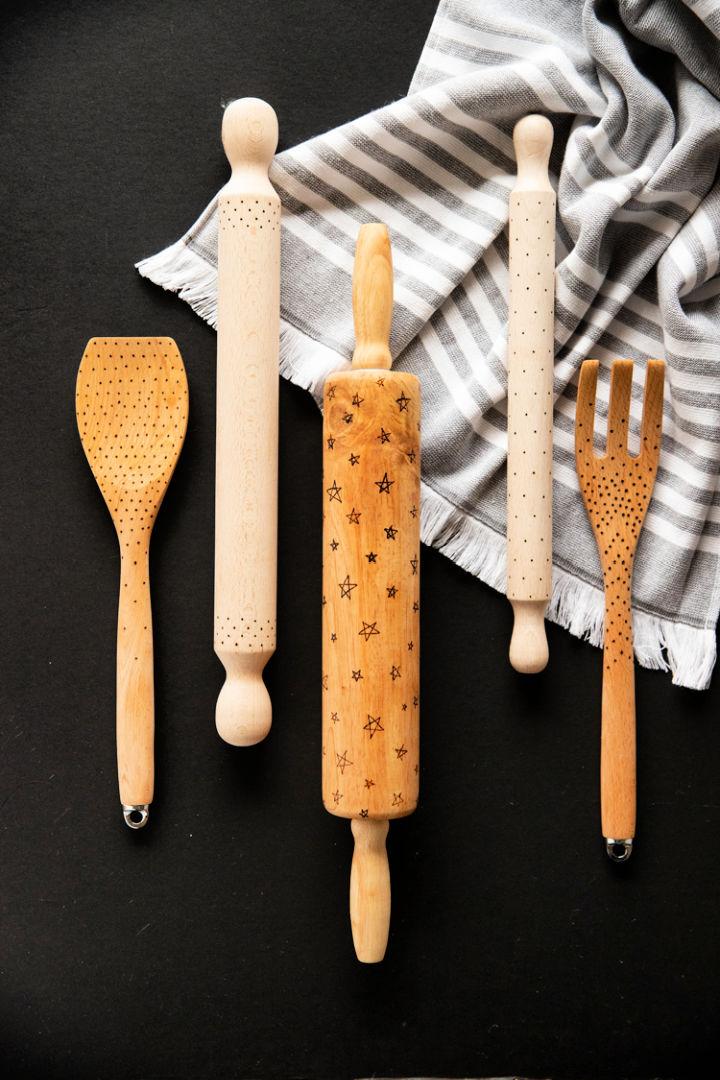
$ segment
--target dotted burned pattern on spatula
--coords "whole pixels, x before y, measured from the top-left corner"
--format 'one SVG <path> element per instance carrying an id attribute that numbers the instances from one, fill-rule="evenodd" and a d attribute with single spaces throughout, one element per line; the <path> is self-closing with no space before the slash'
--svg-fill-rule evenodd
<path id="1" fill-rule="evenodd" d="M 655 481 L 661 445 L 664 365 L 661 361 L 650 361 L 648 365 L 640 440 L 640 453 L 636 456 L 629 453 L 627 445 L 633 366 L 631 361 L 615 361 L 612 367 L 605 456 L 599 456 L 594 450 L 594 430 L 598 367 L 597 361 L 586 361 L 582 367 L 576 414 L 576 463 L 583 499 L 592 525 L 599 551 L 606 597 L 606 621 L 605 628 L 606 666 L 632 652 L 631 583 L 635 552 Z"/>
<path id="2" fill-rule="evenodd" d="M 95 338 L 88 343 L 79 369 L 76 390 L 76 413 L 81 440 L 91 468 L 115 523 L 118 534 L 145 532 L 149 535 L 183 443 L 188 418 L 188 388 L 184 366 L 175 342 L 168 338 Z"/>

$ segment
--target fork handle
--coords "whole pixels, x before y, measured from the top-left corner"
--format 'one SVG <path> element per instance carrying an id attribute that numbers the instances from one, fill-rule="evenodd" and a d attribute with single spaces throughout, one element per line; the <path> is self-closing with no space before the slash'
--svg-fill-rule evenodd
<path id="1" fill-rule="evenodd" d="M 517 123 L 513 135 L 517 160 L 517 182 L 509 203 L 508 427 L 507 510 L 507 595 L 514 610 L 514 628 L 510 648 L 510 664 L 521 673 L 542 671 L 548 661 L 544 618 L 551 590 L 552 568 L 552 461 L 554 324 L 555 195 L 548 178 L 548 163 L 554 132 L 547 117 L 526 116 Z"/>
<path id="2" fill-rule="evenodd" d="M 607 853 L 615 861 L 624 862 L 631 855 L 636 823 L 636 727 L 634 669 L 630 589 L 622 591 L 606 588 L 602 704 L 601 755 L 601 818 Z"/>
<path id="3" fill-rule="evenodd" d="M 149 578 L 149 544 L 142 533 L 130 541 L 127 552 L 121 551 L 121 569 L 118 614 L 116 681 L 116 735 L 119 790 L 125 821 L 131 828 L 140 828 L 146 823 L 154 787 L 154 697 L 152 620 Z"/>

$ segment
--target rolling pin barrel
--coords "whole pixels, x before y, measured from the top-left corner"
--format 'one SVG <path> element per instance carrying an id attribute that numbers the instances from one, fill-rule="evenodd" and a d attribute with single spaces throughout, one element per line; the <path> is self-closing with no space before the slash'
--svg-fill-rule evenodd
<path id="1" fill-rule="evenodd" d="M 419 457 L 420 385 L 415 375 L 388 370 L 390 355 L 387 347 L 392 299 L 392 276 L 388 236 L 382 225 L 362 228 L 356 257 L 354 307 L 358 343 L 352 369 L 328 377 L 324 399 L 323 722 L 323 802 L 330 814 L 352 819 L 355 848 L 351 878 L 351 920 L 357 957 L 366 963 L 381 960 L 387 943 L 390 908 L 390 883 L 385 844 L 388 820 L 410 814 L 417 804 L 419 781 Z M 361 367 L 371 355 L 379 367 Z"/>
<path id="2" fill-rule="evenodd" d="M 252 745 L 265 737 L 271 725 L 271 702 L 261 674 L 275 649 L 276 601 L 279 305 L 280 259 L 280 201 L 267 176 L 278 137 L 277 117 L 269 104 L 249 97 L 233 102 L 225 111 L 222 130 L 223 142 L 233 175 L 218 196 L 218 268 L 215 592 L 214 647 L 226 670 L 226 680 L 217 701 L 216 724 L 220 736 L 233 745 Z"/>
<path id="3" fill-rule="evenodd" d="M 514 610 L 514 626 L 510 649 L 511 666 L 522 673 L 540 672 L 549 660 L 544 618 L 551 591 L 552 571 L 552 438 L 553 402 L 555 198 L 548 176 L 548 163 L 553 137 L 552 125 L 545 117 L 533 115 L 520 120 L 513 130 L 517 161 L 517 183 L 511 195 L 509 213 L 510 282 L 508 350 L 507 594 Z"/>

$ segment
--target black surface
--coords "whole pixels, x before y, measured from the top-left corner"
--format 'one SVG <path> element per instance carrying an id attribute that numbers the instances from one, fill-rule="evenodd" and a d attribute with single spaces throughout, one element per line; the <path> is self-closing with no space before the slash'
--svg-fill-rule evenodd
<path id="1" fill-rule="evenodd" d="M 511 617 L 508 603 L 433 551 L 423 550 L 423 772 L 420 810 L 390 831 L 394 913 L 386 963 L 366 969 L 354 961 L 347 912 L 351 830 L 322 811 L 320 797 L 320 417 L 308 394 L 282 385 L 279 645 L 267 672 L 276 713 L 272 736 L 257 749 L 234 752 L 216 737 L 212 716 L 222 671 L 212 652 L 214 335 L 183 303 L 138 278 L 132 263 L 178 237 L 227 175 L 219 140 L 221 102 L 250 92 L 270 99 L 279 114 L 283 145 L 290 145 L 404 93 L 431 20 L 434 0 L 371 3 L 88 2 L 5 5 L 0 50 L 2 208 L 2 658 L 0 1039 L 5 1076 L 55 1078 L 341 1078 L 377 1075 L 612 1077 L 694 1077 L 715 1043 L 718 996 L 718 781 L 720 690 L 699 694 L 671 687 L 668 675 L 638 671 L 640 830 L 632 865 L 615 869 L 600 850 L 597 796 L 600 653 L 551 627 L 551 666 L 543 676 L 525 681 L 505 662 Z M 114 752 L 114 649 L 117 564 L 114 532 L 77 440 L 73 396 L 75 374 L 88 337 L 171 334 L 180 345 L 190 380 L 191 414 L 187 444 L 153 536 L 158 789 L 150 828 L 134 835 L 122 825 L 117 801 Z"/>

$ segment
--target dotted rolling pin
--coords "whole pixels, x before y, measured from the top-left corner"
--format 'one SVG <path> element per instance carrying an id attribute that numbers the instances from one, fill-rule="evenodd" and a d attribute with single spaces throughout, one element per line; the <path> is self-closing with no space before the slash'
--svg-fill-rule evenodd
<path id="1" fill-rule="evenodd" d="M 218 196 L 218 269 L 215 590 L 214 647 L 227 672 L 217 703 L 216 724 L 221 738 L 233 745 L 251 745 L 265 738 L 271 726 L 271 702 L 261 674 L 275 647 L 276 608 L 278 421 L 280 266 L 280 201 L 267 176 L 278 138 L 277 116 L 269 105 L 257 98 L 236 99 L 224 112 L 222 130 L 223 143 L 233 175 Z"/>
<path id="2" fill-rule="evenodd" d="M 544 116 L 530 115 L 517 122 L 513 133 L 517 162 L 517 181 L 509 203 L 509 258 L 507 544 L 507 595 L 514 610 L 514 625 L 510 648 L 510 662 L 518 672 L 535 673 L 547 666 L 548 652 L 544 619 L 551 591 L 552 567 L 552 435 L 553 415 L 555 196 L 548 179 L 548 164 L 553 138 L 552 124 Z"/>
<path id="3" fill-rule="evenodd" d="M 419 781 L 419 661 L 420 385 L 415 375 L 392 371 L 388 342 L 392 317 L 393 279 L 389 236 L 383 224 L 363 225 L 358 236 L 353 278 L 353 305 L 356 339 L 352 368 L 328 377 L 324 395 L 323 668 L 323 803 L 331 814 L 351 819 L 355 843 L 350 882 L 350 917 L 357 959 L 372 963 L 383 959 L 388 939 L 390 911 L 390 878 L 385 844 L 389 820 L 410 814 L 417 804 Z"/>

